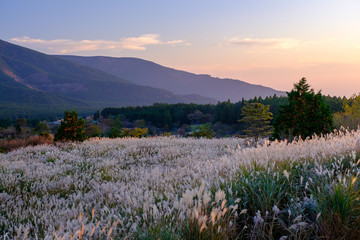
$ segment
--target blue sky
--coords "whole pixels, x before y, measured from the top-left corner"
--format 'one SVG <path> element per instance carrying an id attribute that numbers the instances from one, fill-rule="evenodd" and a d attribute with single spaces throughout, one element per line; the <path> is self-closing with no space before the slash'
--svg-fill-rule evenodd
<path id="1" fill-rule="evenodd" d="M 360 91 L 360 1 L 309 0 L 301 1 L 278 0 L 230 1 L 190 1 L 134 0 L 130 1 L 114 0 L 58 0 L 0 0 L 0 39 L 51 54 L 68 54 L 89 56 L 102 55 L 118 57 L 129 56 L 147 59 L 163 65 L 196 73 L 207 73 L 214 76 L 234 78 L 283 90 L 290 90 L 294 82 L 305 76 L 316 90 L 322 90 L 325 94 L 349 96 Z"/>

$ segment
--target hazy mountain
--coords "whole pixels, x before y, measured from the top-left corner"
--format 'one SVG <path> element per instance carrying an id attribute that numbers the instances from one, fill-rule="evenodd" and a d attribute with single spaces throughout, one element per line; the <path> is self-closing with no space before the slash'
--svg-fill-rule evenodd
<path id="1" fill-rule="evenodd" d="M 285 95 L 285 92 L 275 90 L 271 88 L 247 83 L 243 81 L 238 80 L 214 78 L 209 75 L 198 75 L 162 66 L 152 62 L 136 58 L 92 57 L 66 56 L 58 56 L 59 58 L 69 60 L 87 66 L 95 68 L 115 76 L 124 78 L 137 84 L 165 89 L 177 94 L 197 94 L 202 96 L 215 98 L 222 101 L 230 100 L 234 102 L 239 101 L 243 98 L 248 99 L 257 96 L 271 96 L 275 94 L 280 95 Z"/>
<path id="2" fill-rule="evenodd" d="M 76 100 L 58 96 L 54 94 L 31 88 L 15 80 L 0 70 L 0 117 L 4 118 L 13 117 L 24 117 L 55 116 L 61 113 L 66 109 L 80 108 L 82 110 L 88 110 L 92 108 L 89 105 Z"/>
<path id="3" fill-rule="evenodd" d="M 84 110 L 95 110 L 102 107 L 136 105 L 146 105 L 154 103 L 174 103 L 181 102 L 188 103 L 192 102 L 197 103 L 216 103 L 215 99 L 207 98 L 195 95 L 179 96 L 168 91 L 152 87 L 142 86 L 136 84 L 98 70 L 29 49 L 5 42 L 0 40 L 0 79 L 1 89 L 0 106 L 6 106 L 7 102 L 12 104 L 8 111 L 20 112 L 27 106 L 31 106 L 31 111 L 40 110 L 42 106 L 47 106 L 49 112 L 53 111 L 58 112 L 58 107 L 62 112 L 65 106 L 69 106 Z"/>

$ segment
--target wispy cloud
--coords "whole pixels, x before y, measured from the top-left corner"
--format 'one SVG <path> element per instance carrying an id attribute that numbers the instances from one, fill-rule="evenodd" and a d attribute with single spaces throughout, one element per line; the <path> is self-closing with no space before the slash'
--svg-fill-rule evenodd
<path id="1" fill-rule="evenodd" d="M 249 47 L 265 47 L 269 48 L 288 49 L 294 48 L 300 45 L 300 41 L 290 38 L 241 38 L 235 37 L 226 40 L 226 44 L 229 45 L 233 45 Z"/>
<path id="2" fill-rule="evenodd" d="M 67 39 L 58 39 L 50 40 L 36 39 L 25 36 L 20 38 L 12 38 L 11 41 L 15 43 L 22 44 L 32 47 L 40 47 L 45 49 L 53 53 L 59 53 L 64 54 L 74 52 L 90 51 L 107 50 L 146 50 L 147 46 L 154 45 L 166 45 L 175 46 L 180 44 L 187 45 L 187 43 L 182 40 L 164 41 L 160 40 L 160 35 L 156 34 L 144 34 L 138 37 L 134 37 L 124 38 L 118 41 L 96 40 L 83 40 L 79 41 Z"/>

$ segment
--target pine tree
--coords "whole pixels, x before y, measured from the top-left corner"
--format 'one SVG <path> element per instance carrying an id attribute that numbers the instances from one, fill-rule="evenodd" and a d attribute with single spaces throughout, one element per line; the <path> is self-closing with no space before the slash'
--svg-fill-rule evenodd
<path id="1" fill-rule="evenodd" d="M 54 137 L 54 141 L 83 141 L 87 138 L 86 137 L 84 129 L 85 120 L 83 119 L 79 119 L 76 111 L 75 109 L 72 113 L 67 110 L 64 114 L 64 118 L 57 132 Z"/>
<path id="2" fill-rule="evenodd" d="M 316 95 L 313 89 L 312 90 L 304 77 L 298 82 L 300 83 L 294 84 L 293 90 L 287 94 L 289 104 L 281 107 L 279 111 L 279 114 L 275 120 L 274 125 L 274 131 L 273 138 L 278 139 L 282 139 L 287 138 L 291 140 L 295 137 L 300 137 L 304 139 L 313 135 L 314 134 L 327 134 L 333 130 L 333 117 L 329 105 L 326 104 L 323 97 L 319 91 Z"/>
<path id="3" fill-rule="evenodd" d="M 269 110 L 269 106 L 266 106 L 260 103 L 252 103 L 248 104 L 245 104 L 242 110 L 241 116 L 243 116 L 244 117 L 240 120 L 237 121 L 245 123 L 248 125 L 246 129 L 242 131 L 249 137 L 254 137 L 255 142 L 257 142 L 260 137 L 266 137 L 270 135 L 271 133 L 271 127 L 270 122 L 272 119 L 272 114 Z"/>

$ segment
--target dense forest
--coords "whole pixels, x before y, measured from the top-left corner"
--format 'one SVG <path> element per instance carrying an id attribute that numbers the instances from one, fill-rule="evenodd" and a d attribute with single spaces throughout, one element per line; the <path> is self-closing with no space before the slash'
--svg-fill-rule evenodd
<path id="1" fill-rule="evenodd" d="M 245 104 L 258 103 L 269 106 L 269 110 L 272 114 L 271 126 L 276 118 L 281 107 L 288 104 L 288 98 L 284 96 L 278 96 L 274 95 L 266 98 L 256 97 L 249 100 L 244 100 L 233 103 L 229 101 L 219 102 L 216 104 L 183 104 L 185 103 L 171 104 L 158 103 L 150 106 L 133 106 L 117 108 L 105 108 L 101 111 L 97 111 L 90 120 L 88 116 L 86 127 L 89 129 L 89 136 L 97 135 L 108 136 L 112 128 L 147 128 L 149 135 L 157 135 L 165 132 L 182 136 L 199 129 L 199 127 L 206 125 L 212 129 L 215 137 L 236 136 L 244 135 L 244 129 L 248 126 L 240 120 L 243 118 L 242 109 Z M 335 120 L 342 121 L 335 126 L 344 123 L 344 116 L 340 115 L 345 111 L 344 107 L 353 103 L 355 98 L 348 99 L 339 97 L 323 96 L 325 102 L 329 105 L 331 110 L 334 115 Z M 40 116 L 36 118 L 27 119 L 27 128 L 35 128 L 41 120 L 46 120 L 49 122 L 56 120 L 54 117 L 46 118 Z M 16 127 L 17 123 L 16 119 L 0 118 L 0 129 L 5 129 L 12 126 Z M 56 126 L 50 129 L 56 134 Z M 351 124 L 356 127 L 356 122 Z M 96 129 L 95 134 L 91 131 Z M 85 114 L 82 118 L 86 119 Z"/>
<path id="2" fill-rule="evenodd" d="M 171 131 L 175 131 L 182 128 L 188 128 L 192 126 L 197 126 L 203 124 L 210 124 L 217 136 L 225 136 L 231 134 L 240 134 L 246 125 L 239 122 L 242 118 L 241 111 L 245 104 L 252 103 L 259 103 L 270 106 L 269 110 L 273 115 L 274 120 L 277 116 L 280 108 L 288 103 L 288 98 L 284 96 L 279 97 L 275 95 L 264 98 L 258 97 L 248 100 L 244 100 L 234 103 L 229 101 L 219 102 L 215 105 L 209 104 L 154 104 L 151 106 L 145 106 L 114 108 L 104 108 L 98 115 L 105 119 L 116 119 L 120 120 L 128 127 L 135 127 L 136 123 L 140 123 L 144 126 L 151 128 L 156 128 L 161 131 L 163 129 Z M 332 113 L 343 112 L 344 101 L 349 101 L 344 97 L 338 97 L 324 96 L 324 100 L 330 107 Z"/>

